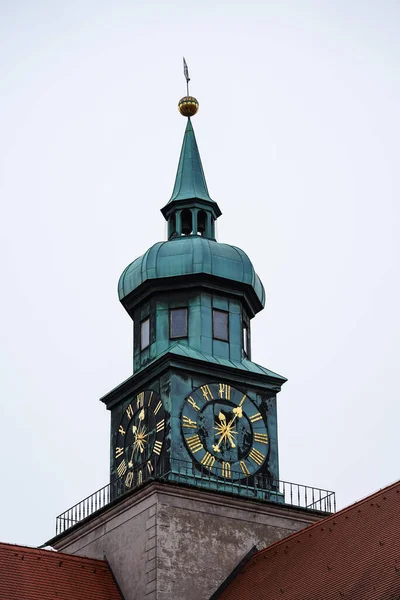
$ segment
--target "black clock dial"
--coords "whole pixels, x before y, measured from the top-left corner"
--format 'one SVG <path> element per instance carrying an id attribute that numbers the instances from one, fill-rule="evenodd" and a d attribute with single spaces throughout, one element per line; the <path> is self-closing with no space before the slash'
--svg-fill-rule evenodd
<path id="1" fill-rule="evenodd" d="M 252 400 L 245 394 L 239 390 L 227 384 L 217 383 L 211 383 L 197 388 L 185 400 L 181 415 L 181 431 L 188 450 L 194 460 L 218 477 L 235 479 L 239 479 L 253 475 L 262 467 L 267 458 L 269 447 L 269 439 L 266 420 Z"/>
<path id="2" fill-rule="evenodd" d="M 126 488 L 138 485 L 153 472 L 157 460 L 161 453 L 164 439 L 165 427 L 165 413 L 160 396 L 151 390 L 143 390 L 136 395 L 125 408 L 117 433 L 115 449 L 114 451 L 116 476 L 121 480 Z"/>

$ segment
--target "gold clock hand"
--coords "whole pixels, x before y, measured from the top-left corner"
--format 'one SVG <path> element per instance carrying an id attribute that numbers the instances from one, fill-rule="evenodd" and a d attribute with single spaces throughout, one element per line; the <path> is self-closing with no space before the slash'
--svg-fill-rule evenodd
<path id="1" fill-rule="evenodd" d="M 227 431 L 223 431 L 220 435 L 220 438 L 217 444 L 212 446 L 215 453 L 220 451 L 220 446 L 223 441 L 227 439 L 230 443 L 232 448 L 235 448 L 236 446 L 233 436 L 237 434 L 237 432 L 233 430 L 225 430 Z"/>
<path id="2" fill-rule="evenodd" d="M 231 444 L 232 448 L 235 448 L 236 446 L 233 436 L 233 435 L 238 433 L 232 429 L 233 424 L 237 417 L 238 418 L 242 418 L 243 414 L 242 408 L 239 406 L 233 409 L 234 415 L 235 415 L 228 424 L 226 434 L 227 438 L 228 437 Z"/>
<path id="3" fill-rule="evenodd" d="M 233 436 L 237 434 L 237 432 L 233 430 L 233 425 L 237 417 L 241 418 L 243 414 L 241 407 L 235 407 L 233 410 L 235 416 L 231 420 L 227 425 L 226 422 L 226 418 L 222 411 L 219 413 L 218 418 L 220 422 L 215 429 L 219 432 L 220 438 L 217 444 L 214 444 L 213 447 L 214 452 L 219 452 L 221 443 L 225 440 L 229 440 L 229 441 L 233 449 L 236 445 Z"/>
<path id="4" fill-rule="evenodd" d="M 231 426 L 238 417 L 240 418 L 244 415 L 243 414 L 242 408 L 238 406 L 239 407 L 234 408 L 233 411 L 234 415 L 235 415 L 231 421 L 229 422 L 228 427 Z"/>
<path id="5" fill-rule="evenodd" d="M 220 422 L 214 429 L 216 429 L 220 438 L 217 444 L 215 444 L 212 446 L 215 453 L 220 451 L 219 447 L 222 441 L 225 437 L 226 419 L 225 415 L 224 415 L 221 410 L 220 412 L 217 418 L 218 418 Z"/>
<path id="6" fill-rule="evenodd" d="M 140 434 L 140 438 L 139 438 L 137 443 L 141 454 L 142 453 L 143 453 L 145 445 L 147 442 L 145 439 L 148 435 L 143 432 Z"/>
<path id="7" fill-rule="evenodd" d="M 133 467 L 133 459 L 135 448 L 136 447 L 133 447 L 131 457 L 129 462 L 128 463 L 128 467 L 131 468 Z"/>
<path id="8" fill-rule="evenodd" d="M 128 463 L 128 467 L 133 467 L 133 458 L 136 447 L 137 435 L 137 428 L 134 424 L 132 428 L 133 436 L 134 436 L 132 452 L 130 460 Z"/>
<path id="9" fill-rule="evenodd" d="M 139 449 L 140 453 L 142 454 L 145 448 L 145 444 L 147 443 L 146 437 L 148 437 L 148 433 L 146 433 L 146 429 L 145 425 L 139 425 L 139 427 L 134 426 L 132 429 L 135 437 L 133 444 L 132 456 L 130 462 L 133 463 L 133 458 L 135 450 Z"/>

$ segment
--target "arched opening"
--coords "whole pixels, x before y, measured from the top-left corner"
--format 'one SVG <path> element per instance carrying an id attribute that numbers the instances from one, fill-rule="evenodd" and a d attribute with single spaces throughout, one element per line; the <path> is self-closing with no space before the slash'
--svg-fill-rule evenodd
<path id="1" fill-rule="evenodd" d="M 199 234 L 203 236 L 206 232 L 206 228 L 207 218 L 206 212 L 204 210 L 200 210 L 198 213 L 198 225 L 197 229 Z"/>
<path id="2" fill-rule="evenodd" d="M 181 214 L 182 232 L 183 235 L 190 235 L 192 232 L 192 214 L 190 210 L 188 209 L 184 209 Z"/>

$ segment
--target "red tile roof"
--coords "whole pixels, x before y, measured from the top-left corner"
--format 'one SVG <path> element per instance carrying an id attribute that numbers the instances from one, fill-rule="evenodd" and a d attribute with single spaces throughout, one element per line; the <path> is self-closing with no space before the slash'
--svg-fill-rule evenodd
<path id="1" fill-rule="evenodd" d="M 109 567 L 106 561 L 86 558 L 58 552 L 8 544 L 0 544 L 0 600 L 121 600 L 122 598 Z"/>
<path id="2" fill-rule="evenodd" d="M 396 600 L 400 599 L 400 481 L 357 503 L 302 530 L 254 554 L 233 580 L 219 596 L 220 600 L 313 600 Z"/>

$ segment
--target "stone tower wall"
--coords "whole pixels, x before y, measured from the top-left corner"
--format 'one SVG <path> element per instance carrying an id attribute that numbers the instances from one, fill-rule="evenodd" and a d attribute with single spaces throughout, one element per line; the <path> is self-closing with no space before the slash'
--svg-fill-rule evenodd
<path id="1" fill-rule="evenodd" d="M 66 533 L 50 542 L 57 550 L 89 557 L 107 559 L 124 596 L 125 600 L 207 600 L 216 590 L 254 545 L 261 549 L 320 519 L 322 514 L 279 505 L 269 504 L 166 484 L 152 483 L 83 523 L 76 530 Z"/>

